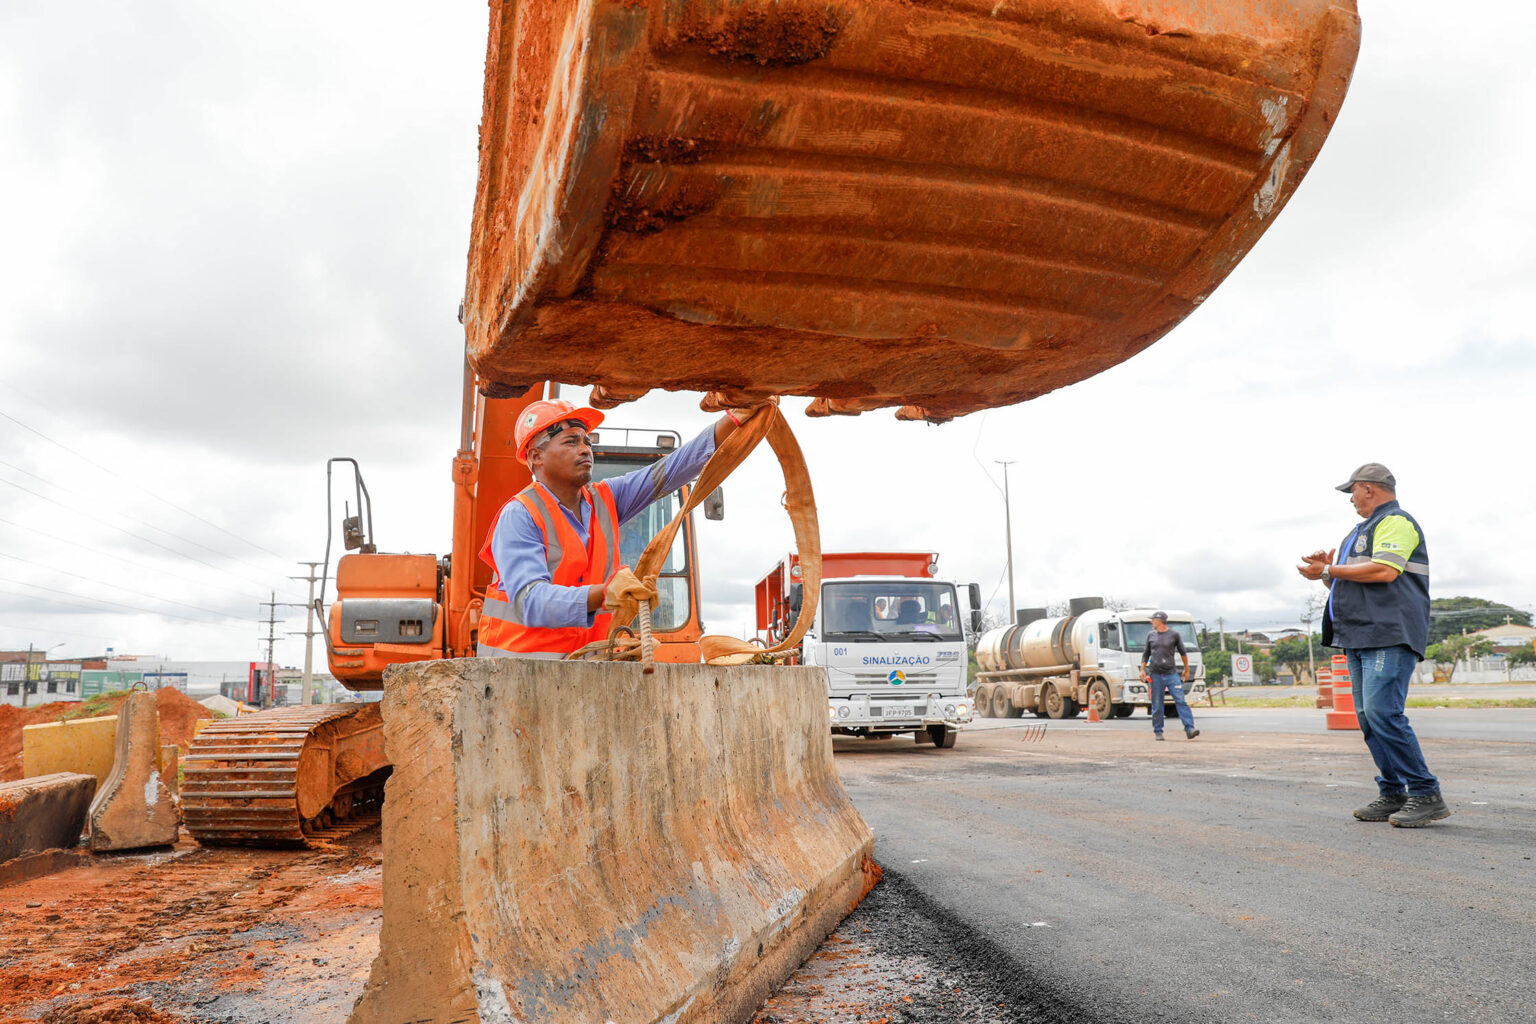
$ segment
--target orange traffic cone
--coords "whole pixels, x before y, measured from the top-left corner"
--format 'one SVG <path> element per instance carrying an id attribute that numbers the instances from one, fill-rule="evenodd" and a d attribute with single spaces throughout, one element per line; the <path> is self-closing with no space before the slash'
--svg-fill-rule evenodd
<path id="1" fill-rule="evenodd" d="M 1088 715 L 1087 720 L 1091 723 L 1096 723 L 1102 721 L 1098 712 L 1096 703 L 1091 698 L 1088 704 Z"/>

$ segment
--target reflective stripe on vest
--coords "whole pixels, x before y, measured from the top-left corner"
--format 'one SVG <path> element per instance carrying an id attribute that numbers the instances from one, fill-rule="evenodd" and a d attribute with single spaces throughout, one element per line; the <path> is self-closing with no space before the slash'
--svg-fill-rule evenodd
<path id="1" fill-rule="evenodd" d="M 581 492 L 592 511 L 587 545 L 581 545 L 579 534 L 543 487 L 534 483 L 511 499 L 523 505 L 541 531 L 551 583 L 568 588 L 605 582 L 617 566 L 617 513 L 612 491 L 605 481 Z M 498 575 L 486 589 L 479 627 L 478 657 L 561 657 L 590 642 L 607 638 L 611 613 L 598 613 L 592 626 L 549 628 L 529 626 L 524 619 L 524 603 L 532 582 L 508 599 Z M 495 528 L 480 552 L 482 560 L 495 565 L 491 549 Z M 507 506 L 495 518 L 499 525 Z"/>

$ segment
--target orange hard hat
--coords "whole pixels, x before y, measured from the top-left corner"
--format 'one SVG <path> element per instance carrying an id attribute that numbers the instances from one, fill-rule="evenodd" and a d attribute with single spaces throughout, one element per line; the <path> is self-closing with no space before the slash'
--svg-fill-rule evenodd
<path id="1" fill-rule="evenodd" d="M 514 429 L 514 436 L 517 458 L 527 465 L 529 447 L 541 432 L 550 427 L 571 420 L 579 421 L 590 431 L 598 426 L 604 419 L 604 414 L 596 409 L 576 406 L 563 399 L 536 401 L 527 406 L 519 416 Z"/>

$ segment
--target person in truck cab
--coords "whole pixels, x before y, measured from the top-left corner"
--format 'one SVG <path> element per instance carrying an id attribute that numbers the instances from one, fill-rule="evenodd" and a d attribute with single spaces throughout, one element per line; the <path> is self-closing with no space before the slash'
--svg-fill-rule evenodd
<path id="1" fill-rule="evenodd" d="M 609 582 L 619 567 L 619 528 L 656 501 L 695 479 L 719 444 L 729 437 L 752 410 L 728 410 L 715 424 L 658 462 L 589 487 L 594 462 L 589 433 L 605 419 L 598 409 L 579 408 L 564 400 L 531 402 L 518 419 L 513 433 L 517 458 L 529 467 L 534 480 L 501 508 L 479 555 L 495 572 L 487 589 L 479 625 L 477 654 L 481 657 L 561 658 L 588 643 L 607 638 L 612 614 L 603 613 Z"/>

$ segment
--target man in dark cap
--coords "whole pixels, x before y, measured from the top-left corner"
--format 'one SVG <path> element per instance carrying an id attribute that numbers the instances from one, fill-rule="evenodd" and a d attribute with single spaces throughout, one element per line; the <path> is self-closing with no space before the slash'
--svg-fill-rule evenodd
<path id="1" fill-rule="evenodd" d="M 1428 644 L 1430 602 L 1428 548 L 1418 523 L 1397 502 L 1395 477 L 1379 462 L 1361 465 L 1338 490 L 1349 494 L 1356 513 L 1364 520 L 1346 537 L 1340 549 L 1304 556 L 1298 570 L 1305 579 L 1322 581 L 1331 589 L 1323 620 L 1323 643 L 1345 651 L 1361 732 L 1378 768 L 1379 798 L 1353 812 L 1361 821 L 1387 821 L 1398 827 L 1420 827 L 1449 816 L 1437 778 L 1430 773 L 1405 710 L 1409 681 Z"/>
<path id="2" fill-rule="evenodd" d="M 1182 690 L 1182 683 L 1188 682 L 1190 673 L 1188 653 L 1179 634 L 1168 629 L 1166 612 L 1158 611 L 1151 616 L 1153 630 L 1148 633 L 1143 649 L 1142 667 L 1143 679 L 1150 685 L 1152 722 L 1155 740 L 1164 740 L 1163 732 L 1165 717 L 1165 692 L 1173 700 L 1188 740 L 1201 734 L 1194 724 L 1193 716 Z M 1174 654 L 1182 658 L 1182 676 L 1174 671 Z"/>

